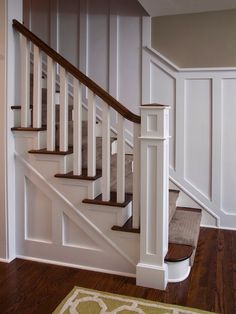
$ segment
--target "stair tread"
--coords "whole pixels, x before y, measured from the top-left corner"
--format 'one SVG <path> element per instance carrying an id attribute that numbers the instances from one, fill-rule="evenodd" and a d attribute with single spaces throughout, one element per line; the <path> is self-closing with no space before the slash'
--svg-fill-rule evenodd
<path id="1" fill-rule="evenodd" d="M 169 243 L 168 246 L 168 251 L 165 257 L 165 261 L 168 262 L 178 262 L 183 261 L 191 257 L 194 251 L 194 249 L 192 246 L 188 245 L 172 243 Z"/>
<path id="2" fill-rule="evenodd" d="M 126 207 L 132 200 L 132 194 L 125 193 L 125 200 L 123 203 L 119 203 L 116 201 L 117 197 L 117 193 L 115 192 L 111 192 L 110 195 L 110 201 L 103 201 L 102 198 L 102 194 L 101 194 L 94 199 L 85 199 L 84 198 L 83 203 L 91 204 L 102 205 L 110 206 L 121 207 Z"/>
<path id="3" fill-rule="evenodd" d="M 44 149 L 34 150 L 30 150 L 29 153 L 34 154 L 40 154 L 57 155 L 65 155 L 72 154 L 73 152 L 73 148 L 69 147 L 67 151 L 63 152 L 65 151 L 60 151 L 59 148 L 57 148 L 53 151 L 50 151 L 45 148 Z"/>
<path id="4" fill-rule="evenodd" d="M 96 175 L 92 177 L 87 175 L 87 168 L 83 168 L 82 170 L 82 174 L 80 175 L 74 175 L 72 170 L 71 172 L 64 174 L 56 174 L 55 177 L 60 178 L 71 179 L 75 179 L 84 180 L 93 181 L 97 180 L 97 179 L 102 177 L 102 171 L 98 169 L 97 168 Z"/>
<path id="5" fill-rule="evenodd" d="M 176 207 L 176 210 L 180 210 L 184 211 L 191 212 L 201 213 L 203 211 L 199 208 L 195 208 L 185 207 Z"/>
<path id="6" fill-rule="evenodd" d="M 13 110 L 17 110 L 21 109 L 21 106 L 19 105 L 14 105 L 16 106 L 11 106 L 12 111 Z M 32 107 L 34 106 L 30 105 L 30 109 L 34 108 Z"/>
<path id="7" fill-rule="evenodd" d="M 187 211 L 178 209 L 175 214 L 169 226 L 169 243 L 176 244 L 191 246 L 191 247 L 196 248 L 200 229 L 201 216 L 201 212 Z M 132 222 L 131 218 L 122 226 L 113 226 L 111 230 L 116 230 L 120 231 L 129 232 L 128 230 L 132 230 Z M 135 232 L 138 233 L 138 231 Z"/>
<path id="8" fill-rule="evenodd" d="M 194 249 L 197 245 L 200 228 L 201 216 L 201 212 L 191 211 L 189 211 L 178 209 L 175 213 L 169 225 L 169 242 L 177 244 L 181 244 L 190 245 L 194 247 Z"/>
<path id="9" fill-rule="evenodd" d="M 194 247 L 190 245 L 171 243 L 169 241 L 168 248 L 168 252 L 165 258 L 166 263 L 167 262 L 178 262 L 183 261 L 191 257 L 194 251 Z M 125 224 L 121 227 L 116 225 L 111 228 L 112 230 L 117 231 L 133 233 L 140 233 L 140 229 L 138 227 L 137 229 L 132 227 L 132 217 L 130 217 Z"/>
<path id="10" fill-rule="evenodd" d="M 31 127 L 12 127 L 11 130 L 14 131 L 29 131 L 27 132 L 35 131 L 37 132 L 42 131 L 46 131 L 46 127 L 37 128 Z"/>
<path id="11" fill-rule="evenodd" d="M 132 225 L 132 220 L 133 220 L 131 216 L 127 221 L 122 227 L 120 226 L 114 225 L 111 229 L 115 231 L 129 232 L 132 233 L 140 233 L 140 228 L 133 228 Z"/>

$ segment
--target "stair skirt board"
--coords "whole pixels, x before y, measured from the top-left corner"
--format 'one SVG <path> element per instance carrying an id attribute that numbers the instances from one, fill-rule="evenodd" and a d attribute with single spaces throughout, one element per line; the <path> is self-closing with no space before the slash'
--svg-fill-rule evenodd
<path id="1" fill-rule="evenodd" d="M 16 153 L 17 170 L 17 174 L 18 197 L 17 201 L 18 207 L 16 218 L 20 226 L 24 226 L 24 228 L 20 227 L 17 232 L 17 255 L 33 258 L 49 260 L 53 263 L 57 262 L 81 266 L 87 269 L 91 268 L 98 269 L 102 271 L 124 273 L 134 275 L 137 259 L 134 260 L 122 250 L 122 245 L 119 246 L 113 241 L 93 223 L 74 205 L 63 195 L 21 156 Z M 37 215 L 38 209 L 29 217 L 27 210 L 27 191 L 25 191 L 25 184 L 21 183 L 26 180 L 29 180 L 32 186 L 37 188 L 37 194 L 41 192 L 45 195 L 43 203 L 47 208 L 41 210 L 49 219 L 50 226 L 43 226 L 43 232 L 37 229 L 40 217 Z M 78 233 L 83 242 L 75 243 L 75 239 Z M 65 221 L 62 220 L 64 215 L 69 222 L 65 228 Z M 49 216 L 48 212 L 48 206 L 51 201 L 51 212 Z M 128 240 L 121 237 L 120 243 L 124 242 L 126 244 Z M 29 221 L 34 225 L 35 229 L 29 226 Z M 35 197 L 31 194 L 31 198 Z"/>

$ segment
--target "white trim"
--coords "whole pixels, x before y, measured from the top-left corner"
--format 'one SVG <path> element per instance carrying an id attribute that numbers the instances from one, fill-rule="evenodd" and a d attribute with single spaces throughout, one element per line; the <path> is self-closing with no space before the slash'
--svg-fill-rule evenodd
<path id="1" fill-rule="evenodd" d="M 193 68 L 181 68 L 179 67 L 169 59 L 167 58 L 158 51 L 153 48 L 149 46 L 146 46 L 145 49 L 150 53 L 175 70 L 175 71 L 180 72 L 229 72 L 236 71 L 236 67 L 219 67 Z"/>
<path id="2" fill-rule="evenodd" d="M 151 47 L 149 46 L 147 46 L 143 48 L 145 49 L 145 50 L 159 59 L 161 59 L 162 62 L 167 63 L 170 67 L 179 72 L 182 70 L 177 66 L 177 65 L 173 63 L 167 58 L 159 52 Z"/>
<path id="3" fill-rule="evenodd" d="M 215 226 L 211 226 L 203 224 L 199 225 L 204 228 L 214 229 L 223 230 L 236 231 L 236 226 L 235 228 L 227 227 L 222 227 L 218 226 L 220 227 Z"/>
<path id="4" fill-rule="evenodd" d="M 140 137 L 139 138 L 139 139 L 146 140 L 150 140 L 157 141 L 155 140 L 160 141 L 164 141 L 167 139 L 163 137 L 154 137 L 142 136 Z"/>
<path id="5" fill-rule="evenodd" d="M 0 258 L 0 262 L 3 263 L 8 263 L 12 262 L 15 258 L 11 259 L 8 259 Z"/>
<path id="6" fill-rule="evenodd" d="M 110 269 L 105 269 L 92 267 L 88 267 L 86 266 L 69 263 L 60 262 L 52 260 L 42 259 L 40 258 L 30 257 L 22 255 L 17 255 L 16 257 L 20 259 L 22 259 L 30 261 L 43 263 L 53 265 L 61 266 L 79 269 L 104 273 L 115 275 L 123 276 L 127 277 L 136 278 L 136 275 L 131 273 L 122 272 L 109 270 Z"/>
<path id="7" fill-rule="evenodd" d="M 208 207 L 200 201 L 190 192 L 181 184 L 177 181 L 170 175 L 169 178 L 174 184 L 193 200 L 201 207 L 216 219 L 217 227 L 219 227 L 220 223 L 220 217 L 217 215 Z"/>

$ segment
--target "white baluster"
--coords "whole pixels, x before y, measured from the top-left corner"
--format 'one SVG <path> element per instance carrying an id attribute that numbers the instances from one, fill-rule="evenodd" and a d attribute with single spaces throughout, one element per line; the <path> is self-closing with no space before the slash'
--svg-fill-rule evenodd
<path id="1" fill-rule="evenodd" d="M 51 151 L 55 150 L 55 70 L 56 68 L 55 63 L 48 55 L 47 60 L 47 150 Z"/>
<path id="2" fill-rule="evenodd" d="M 102 176 L 103 180 L 102 187 L 102 200 L 105 201 L 109 201 L 110 199 L 110 154 L 111 156 L 110 147 L 110 107 L 105 103 L 103 103 L 102 120 Z"/>
<path id="3" fill-rule="evenodd" d="M 64 152 L 68 151 L 68 77 L 66 71 L 63 67 L 60 67 L 60 133 L 59 131 L 60 137 L 59 141 L 60 143 L 60 151 Z"/>
<path id="4" fill-rule="evenodd" d="M 96 123 L 96 106 L 94 101 L 95 99 L 95 94 L 90 90 L 88 90 L 88 151 L 87 149 L 88 155 L 87 157 L 88 161 L 88 176 L 92 176 L 92 177 L 96 175 L 96 135 L 95 131 Z"/>
<path id="5" fill-rule="evenodd" d="M 73 174 L 76 175 L 81 175 L 82 173 L 82 85 L 78 80 L 74 78 L 74 95 L 73 116 L 73 149 L 74 155 Z"/>
<path id="6" fill-rule="evenodd" d="M 33 127 L 36 128 L 41 128 L 42 126 L 42 54 L 39 48 L 38 48 L 35 44 L 33 48 L 34 54 L 33 75 Z"/>
<path id="7" fill-rule="evenodd" d="M 125 200 L 125 151 L 124 130 L 124 118 L 119 113 L 118 116 L 118 121 L 117 148 L 117 202 L 122 204 Z"/>
<path id="8" fill-rule="evenodd" d="M 140 124 L 134 123 L 133 128 L 133 214 L 132 227 L 135 228 L 139 228 L 140 226 L 140 138 L 139 140 L 140 134 Z"/>
<path id="9" fill-rule="evenodd" d="M 30 103 L 30 64 L 29 45 L 28 41 L 22 34 L 20 38 L 21 59 L 21 127 L 29 127 L 30 125 L 30 116 L 29 112 L 30 108 L 29 109 Z"/>

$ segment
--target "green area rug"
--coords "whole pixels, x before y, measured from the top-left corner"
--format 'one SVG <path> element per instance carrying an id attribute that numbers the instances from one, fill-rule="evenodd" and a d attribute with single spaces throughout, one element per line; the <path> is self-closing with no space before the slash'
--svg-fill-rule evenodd
<path id="1" fill-rule="evenodd" d="M 154 302 L 142 299 L 133 298 L 119 295 L 92 290 L 78 287 L 74 287 L 74 289 L 70 293 L 61 303 L 53 313 L 54 314 L 103 314 L 107 313 L 112 314 L 127 314 L 131 313 L 146 314 L 188 314 L 211 313 L 204 311 L 161 303 Z"/>

